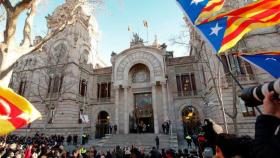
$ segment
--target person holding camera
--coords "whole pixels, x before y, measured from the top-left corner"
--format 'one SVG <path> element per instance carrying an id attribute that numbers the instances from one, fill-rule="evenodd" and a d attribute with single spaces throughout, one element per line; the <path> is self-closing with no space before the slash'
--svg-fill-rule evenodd
<path id="1" fill-rule="evenodd" d="M 276 99 L 272 96 L 274 96 L 274 92 L 269 92 L 265 94 L 265 97 L 263 101 L 263 114 L 257 117 L 255 128 L 255 134 L 254 153 L 254 157 L 257 158 L 279 158 L 280 156 L 280 103 L 280 99 Z"/>

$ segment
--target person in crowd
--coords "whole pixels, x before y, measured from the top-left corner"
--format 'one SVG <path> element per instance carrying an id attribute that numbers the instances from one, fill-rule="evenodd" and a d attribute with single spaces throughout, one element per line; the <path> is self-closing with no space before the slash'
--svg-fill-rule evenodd
<path id="1" fill-rule="evenodd" d="M 154 146 L 150 152 L 151 156 L 151 158 L 160 158 L 161 156 L 158 150 L 157 150 Z"/>
<path id="2" fill-rule="evenodd" d="M 67 140 L 67 145 L 71 145 L 72 139 L 72 135 L 68 135 Z"/>
<path id="3" fill-rule="evenodd" d="M 166 134 L 169 134 L 170 130 L 170 121 L 167 121 L 166 126 Z"/>
<path id="4" fill-rule="evenodd" d="M 274 158 L 278 158 L 280 155 L 280 99 L 275 99 L 274 91 L 269 93 L 266 93 L 263 102 L 263 114 L 257 117 L 256 123 L 255 126 L 255 136 L 253 156 L 256 158 L 261 158 L 265 157 Z"/>
<path id="5" fill-rule="evenodd" d="M 87 138 L 86 134 L 82 134 L 82 145 L 85 145 L 86 141 L 86 136 Z"/>
<path id="6" fill-rule="evenodd" d="M 216 141 L 216 157 L 218 158 L 239 157 L 246 158 L 250 158 L 252 154 L 251 151 L 252 151 L 253 143 L 253 139 L 248 136 L 237 137 L 236 135 L 232 134 L 228 134 L 222 133 L 224 134 L 219 134 Z M 206 147 L 204 151 L 207 149 Z"/>
<path id="7" fill-rule="evenodd" d="M 160 137 L 156 136 L 155 140 L 157 151 L 159 148 L 159 138 Z"/>
<path id="8" fill-rule="evenodd" d="M 162 128 L 164 135 L 166 132 L 166 128 L 165 123 L 166 122 L 162 123 Z"/>
<path id="9" fill-rule="evenodd" d="M 191 148 L 192 146 L 192 138 L 188 135 L 187 134 L 186 139 L 188 146 L 188 148 Z"/>
<path id="10" fill-rule="evenodd" d="M 115 123 L 114 128 L 114 132 L 116 135 L 117 131 L 117 125 Z"/>
<path id="11" fill-rule="evenodd" d="M 76 133 L 73 137 L 73 145 L 77 145 L 78 137 Z"/>

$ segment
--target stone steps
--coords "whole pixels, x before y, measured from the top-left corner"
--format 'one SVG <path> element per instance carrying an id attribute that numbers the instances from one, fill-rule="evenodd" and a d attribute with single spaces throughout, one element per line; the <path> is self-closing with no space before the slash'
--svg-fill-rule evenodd
<path id="1" fill-rule="evenodd" d="M 106 135 L 103 139 L 97 140 L 93 140 L 93 142 L 88 143 L 91 144 L 98 149 L 106 150 L 110 149 L 111 150 L 115 148 L 116 146 L 125 147 L 130 147 L 134 144 L 138 147 L 143 147 L 143 148 L 148 151 L 152 149 L 151 148 L 156 146 L 155 141 L 156 136 L 160 137 L 159 138 L 160 145 L 160 149 L 163 148 L 167 149 L 171 148 L 176 150 L 178 149 L 178 145 L 177 136 L 175 137 L 171 135 L 155 134 L 119 134 L 115 135 Z"/>

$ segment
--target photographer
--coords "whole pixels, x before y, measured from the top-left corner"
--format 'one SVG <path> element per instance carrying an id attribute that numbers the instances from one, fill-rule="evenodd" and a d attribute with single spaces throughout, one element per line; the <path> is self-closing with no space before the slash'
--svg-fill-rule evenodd
<path id="1" fill-rule="evenodd" d="M 255 139 L 254 150 L 255 156 L 253 157 L 260 158 L 279 158 L 280 156 L 280 130 L 279 132 L 280 124 L 280 100 L 278 99 L 273 99 L 274 92 L 270 92 L 265 94 L 265 98 L 263 101 L 264 110 L 263 115 L 258 116 L 257 119 L 255 129 Z"/>

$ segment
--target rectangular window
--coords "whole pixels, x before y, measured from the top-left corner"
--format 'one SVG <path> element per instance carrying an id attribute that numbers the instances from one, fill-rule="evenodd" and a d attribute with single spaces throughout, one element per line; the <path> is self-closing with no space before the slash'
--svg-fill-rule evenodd
<path id="1" fill-rule="evenodd" d="M 252 75 L 253 75 L 253 71 L 251 66 L 250 63 L 249 63 L 246 61 L 244 61 L 246 70 L 247 72 L 247 74 Z"/>
<path id="2" fill-rule="evenodd" d="M 56 93 L 61 92 L 61 90 L 63 82 L 63 76 L 60 76 L 58 75 L 53 78 L 51 76 L 49 79 L 48 90 L 48 94 L 52 93 Z"/>
<path id="3" fill-rule="evenodd" d="M 106 86 L 108 86 L 107 83 L 102 83 L 101 86 L 101 98 L 107 98 L 108 87 Z"/>
<path id="4" fill-rule="evenodd" d="M 108 98 L 112 97 L 111 96 L 111 83 L 108 83 Z"/>
<path id="5" fill-rule="evenodd" d="M 206 78 L 204 68 L 205 67 L 201 66 L 202 67 L 201 71 L 202 70 L 203 79 L 204 85 L 208 84 L 206 82 Z"/>
<path id="6" fill-rule="evenodd" d="M 177 75 L 176 78 L 177 84 L 178 96 L 189 96 L 193 94 L 197 95 L 196 94 L 196 89 L 195 78 L 194 74 L 189 74 L 185 75 L 180 75 L 182 76 Z"/>
<path id="7" fill-rule="evenodd" d="M 97 98 L 110 98 L 111 96 L 111 83 L 101 83 L 97 84 Z"/>
<path id="8" fill-rule="evenodd" d="M 98 86 L 97 91 L 97 98 L 100 98 L 100 84 L 97 84 L 97 88 Z"/>
<path id="9" fill-rule="evenodd" d="M 79 88 L 80 86 L 79 92 L 81 96 L 86 96 L 87 92 L 87 81 L 83 79 L 81 81 L 80 79 L 80 84 Z"/>
<path id="10" fill-rule="evenodd" d="M 26 86 L 26 81 L 21 81 L 20 84 L 18 92 L 19 95 L 24 96 L 24 94 Z"/>
<path id="11" fill-rule="evenodd" d="M 191 74 L 191 82 L 192 90 L 195 96 L 196 94 L 197 96 L 197 91 L 196 87 L 195 78 L 194 74 Z"/>
<path id="12" fill-rule="evenodd" d="M 252 75 L 253 73 L 253 71 L 251 65 L 247 62 L 243 60 L 239 57 L 229 54 L 227 55 L 222 55 L 221 58 L 222 62 L 223 62 L 225 74 L 228 76 L 230 71 L 230 70 L 235 71 L 236 74 L 237 72 L 237 75 L 248 75 L 246 74 Z"/>

